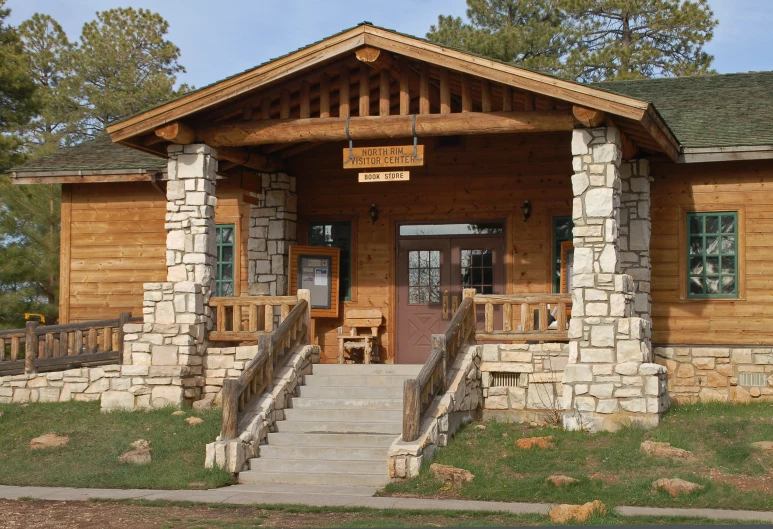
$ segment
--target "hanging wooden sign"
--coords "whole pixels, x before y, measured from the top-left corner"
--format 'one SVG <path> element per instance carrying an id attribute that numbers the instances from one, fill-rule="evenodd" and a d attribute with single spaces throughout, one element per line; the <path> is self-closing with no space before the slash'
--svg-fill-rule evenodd
<path id="1" fill-rule="evenodd" d="M 415 155 L 413 145 L 405 146 L 356 147 L 351 149 L 347 148 L 343 149 L 343 169 L 360 168 L 394 167 L 419 166 L 424 165 L 424 145 L 417 145 Z"/>
<path id="2" fill-rule="evenodd" d="M 367 172 L 359 173 L 359 182 L 385 182 L 406 181 L 410 180 L 410 171 L 392 171 L 390 172 Z"/>

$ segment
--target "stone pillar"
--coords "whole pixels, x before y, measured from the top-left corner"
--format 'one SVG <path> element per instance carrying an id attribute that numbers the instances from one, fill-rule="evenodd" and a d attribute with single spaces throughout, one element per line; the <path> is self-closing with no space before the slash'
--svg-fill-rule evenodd
<path id="1" fill-rule="evenodd" d="M 288 261 L 289 245 L 296 242 L 297 203 L 296 186 L 296 178 L 285 174 L 262 174 L 262 189 L 261 206 L 250 206 L 250 227 L 248 247 L 249 271 L 249 295 L 288 295 Z"/>
<path id="2" fill-rule="evenodd" d="M 651 346 L 651 323 L 649 312 L 649 182 L 646 174 L 646 162 L 633 162 L 621 165 L 620 133 L 614 128 L 598 128 L 590 130 L 574 130 L 572 144 L 574 174 L 572 178 L 573 195 L 574 247 L 573 306 L 569 332 L 570 344 L 569 362 L 563 376 L 564 427 L 570 429 L 612 430 L 627 421 L 656 426 L 660 415 L 667 407 L 666 370 L 653 362 Z M 646 295 L 637 311 L 636 292 Z"/>
<path id="3" fill-rule="evenodd" d="M 125 326 L 124 364 L 121 368 L 121 376 L 131 382 L 127 392 L 107 392 L 102 399 L 102 409 L 155 407 L 189 404 L 200 398 L 204 382 L 202 360 L 206 347 L 206 333 L 213 323 L 208 301 L 213 291 L 216 269 L 215 183 L 217 166 L 216 151 L 204 144 L 169 147 L 166 224 L 167 236 L 167 281 L 162 283 L 148 283 L 144 285 L 143 324 L 129 324 Z"/>

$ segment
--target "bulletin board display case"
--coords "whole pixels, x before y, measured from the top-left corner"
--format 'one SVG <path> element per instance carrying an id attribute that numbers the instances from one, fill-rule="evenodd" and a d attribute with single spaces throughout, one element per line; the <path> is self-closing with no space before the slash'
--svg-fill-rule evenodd
<path id="1" fill-rule="evenodd" d="M 339 288 L 340 252 L 339 248 L 311 246 L 299 246 L 295 245 L 289 247 L 290 295 L 296 295 L 299 289 L 308 289 L 311 293 L 311 317 L 316 318 L 336 318 L 339 314 Z"/>

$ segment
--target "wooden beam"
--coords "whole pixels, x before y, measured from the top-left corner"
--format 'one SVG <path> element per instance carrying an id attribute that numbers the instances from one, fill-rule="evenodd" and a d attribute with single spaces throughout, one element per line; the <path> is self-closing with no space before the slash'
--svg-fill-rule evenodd
<path id="1" fill-rule="evenodd" d="M 320 80 L 319 101 L 320 117 L 325 118 L 330 117 L 330 78 L 327 73 L 323 73 Z"/>
<path id="2" fill-rule="evenodd" d="M 597 110 L 575 105 L 572 108 L 573 115 L 584 127 L 593 128 L 597 127 L 604 122 L 606 116 L 604 112 Z"/>
<path id="3" fill-rule="evenodd" d="M 290 112 L 290 99 L 291 95 L 289 90 L 285 89 L 286 90 L 282 90 L 280 97 L 280 119 L 285 119 L 289 118 Z"/>
<path id="4" fill-rule="evenodd" d="M 429 84 L 429 66 L 426 62 L 421 64 L 419 83 L 419 98 L 420 96 L 419 111 L 420 114 L 430 114 Z"/>
<path id="5" fill-rule="evenodd" d="M 471 79 L 465 74 L 461 74 L 462 105 L 462 112 L 472 112 L 472 88 Z"/>
<path id="6" fill-rule="evenodd" d="M 382 70 L 380 73 L 379 85 L 380 89 L 379 112 L 379 116 L 388 116 L 390 113 L 390 72 L 387 70 Z"/>
<path id="7" fill-rule="evenodd" d="M 503 86 L 503 112 L 508 112 L 512 111 L 513 96 L 511 87 L 506 85 L 507 86 Z"/>
<path id="8" fill-rule="evenodd" d="M 676 140 L 667 127 L 652 105 L 649 105 L 647 110 L 640 123 L 645 130 L 647 130 L 663 151 L 673 161 L 677 161 L 679 157 L 680 147 Z"/>
<path id="9" fill-rule="evenodd" d="M 173 143 L 183 145 L 195 143 L 195 129 L 179 121 L 175 121 L 173 122 L 158 128 L 155 131 L 156 136 Z"/>
<path id="10" fill-rule="evenodd" d="M 440 71 L 440 114 L 451 114 L 451 94 L 449 78 L 449 73 L 447 69 L 443 68 Z"/>
<path id="11" fill-rule="evenodd" d="M 153 178 L 152 174 L 147 173 L 109 174 L 77 175 L 37 176 L 24 176 L 24 173 L 17 174 L 10 179 L 11 183 L 16 185 L 39 184 L 72 184 L 95 183 L 143 182 L 150 182 Z"/>
<path id="12" fill-rule="evenodd" d="M 481 79 L 481 91 L 482 105 L 481 112 L 492 112 L 491 87 L 490 82 L 485 79 Z"/>
<path id="13" fill-rule="evenodd" d="M 535 110 L 535 94 L 527 91 L 524 95 L 524 111 L 531 111 Z"/>
<path id="14" fill-rule="evenodd" d="M 236 147 L 221 146 L 217 150 L 219 158 L 236 164 L 242 166 L 259 171 L 270 172 L 282 171 L 286 169 L 286 165 L 281 160 L 242 148 Z"/>
<path id="15" fill-rule="evenodd" d="M 369 116 L 370 110 L 370 72 L 367 66 L 363 65 L 360 67 L 359 88 L 359 117 Z"/>
<path id="16" fill-rule="evenodd" d="M 261 119 L 270 119 L 271 103 L 271 99 L 267 96 L 263 96 L 261 103 Z"/>
<path id="17" fill-rule="evenodd" d="M 339 117 L 345 117 L 350 116 L 350 71 L 349 66 L 343 65 L 341 69 L 339 80 Z"/>
<path id="18" fill-rule="evenodd" d="M 400 106 L 399 115 L 407 115 L 410 111 L 410 99 L 409 78 L 408 71 L 409 67 L 404 57 L 399 57 L 398 61 L 399 63 Z"/>
<path id="19" fill-rule="evenodd" d="M 198 136 L 202 142 L 214 147 L 257 145 L 280 143 L 338 141 L 346 140 L 346 118 L 311 118 L 305 119 L 275 120 L 244 122 L 216 123 L 200 130 Z M 488 113 L 470 112 L 462 114 L 432 114 L 420 116 L 416 121 L 416 134 L 421 137 L 438 136 L 571 131 L 577 123 L 571 113 L 560 111 L 533 111 L 529 112 L 496 112 Z M 412 115 L 392 116 L 355 117 L 350 120 L 350 133 L 352 138 L 357 140 L 412 137 Z"/>
<path id="20" fill-rule="evenodd" d="M 301 84 L 300 95 L 300 118 L 310 118 L 310 87 L 308 81 L 304 80 Z"/>

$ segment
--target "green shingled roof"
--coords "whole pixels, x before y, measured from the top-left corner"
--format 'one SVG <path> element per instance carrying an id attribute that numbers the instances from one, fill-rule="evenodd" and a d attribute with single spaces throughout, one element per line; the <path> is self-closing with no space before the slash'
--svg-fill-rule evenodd
<path id="1" fill-rule="evenodd" d="M 112 143 L 109 136 L 105 135 L 69 148 L 62 148 L 51 154 L 34 159 L 8 171 L 17 173 L 59 171 L 129 170 L 146 169 L 157 170 L 166 169 L 167 159 L 118 144 Z"/>
<path id="2" fill-rule="evenodd" d="M 704 76 L 596 83 L 591 86 L 626 96 L 653 103 L 675 135 L 682 146 L 686 148 L 773 145 L 773 71 Z"/>

